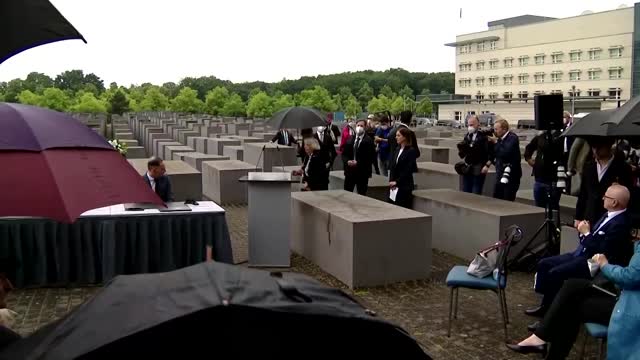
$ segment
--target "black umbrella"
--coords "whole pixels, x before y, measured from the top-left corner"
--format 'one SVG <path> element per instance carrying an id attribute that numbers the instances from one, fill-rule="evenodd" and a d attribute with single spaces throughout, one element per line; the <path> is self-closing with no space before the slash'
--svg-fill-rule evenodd
<path id="1" fill-rule="evenodd" d="M 265 124 L 277 129 L 303 129 L 312 128 L 318 126 L 326 126 L 327 124 L 326 115 L 317 110 L 309 107 L 298 106 L 300 107 L 291 107 L 283 109 L 274 114 Z"/>
<path id="2" fill-rule="evenodd" d="M 0 353 L 0 359 L 123 359 L 141 356 L 145 358 L 166 358 L 171 354 L 180 354 L 179 358 L 195 358 L 195 353 L 204 353 L 205 357 L 224 358 L 228 355 L 242 358 L 279 359 L 329 358 L 340 357 L 366 358 L 375 356 L 393 359 L 430 359 L 415 341 L 400 328 L 378 318 L 340 290 L 326 287 L 304 276 L 293 274 L 274 276 L 268 272 L 209 262 L 166 273 L 120 276 L 115 278 L 90 300 L 60 320 L 13 344 Z"/>
<path id="3" fill-rule="evenodd" d="M 640 136 L 640 97 L 636 97 L 631 99 L 619 108 L 615 109 L 604 123 L 615 125 L 611 131 L 613 136 L 627 138 Z"/>
<path id="4" fill-rule="evenodd" d="M 618 110 L 615 109 L 609 109 L 611 110 L 595 111 L 590 113 L 578 121 L 575 121 L 573 125 L 563 133 L 563 136 L 572 137 L 583 137 L 587 138 L 594 137 L 608 137 L 613 136 L 613 130 L 616 126 L 616 124 L 607 123 L 607 121 L 614 112 Z"/>
<path id="5" fill-rule="evenodd" d="M 87 43 L 83 37 L 48 0 L 1 0 L 0 5 L 0 38 L 0 63 L 21 52 L 34 47 L 58 41 L 74 39 L 80 39 Z"/>

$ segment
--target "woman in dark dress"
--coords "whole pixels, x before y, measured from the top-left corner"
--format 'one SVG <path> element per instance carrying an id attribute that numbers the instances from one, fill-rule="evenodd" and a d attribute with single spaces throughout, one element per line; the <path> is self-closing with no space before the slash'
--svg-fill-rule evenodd
<path id="1" fill-rule="evenodd" d="M 325 162 L 320 152 L 320 147 L 319 143 L 314 137 L 304 139 L 304 149 L 305 153 L 302 168 L 293 172 L 294 175 L 301 176 L 303 177 L 303 186 L 302 190 L 305 191 L 328 190 L 329 176 L 329 171 L 326 166 Z"/>
<path id="2" fill-rule="evenodd" d="M 397 188 L 397 193 L 394 201 L 390 199 L 390 202 L 406 208 L 411 208 L 413 196 L 412 193 L 414 186 L 413 173 L 418 171 L 416 162 L 417 154 L 415 149 L 411 141 L 412 137 L 412 131 L 405 127 L 400 127 L 396 133 L 396 140 L 399 146 L 389 160 L 389 180 L 390 192 Z"/>

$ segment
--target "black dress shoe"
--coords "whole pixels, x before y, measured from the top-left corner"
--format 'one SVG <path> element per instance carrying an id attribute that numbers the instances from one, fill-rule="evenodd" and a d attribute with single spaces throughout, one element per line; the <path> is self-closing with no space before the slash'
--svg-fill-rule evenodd
<path id="1" fill-rule="evenodd" d="M 547 308 L 543 306 L 541 306 L 534 308 L 525 310 L 525 314 L 531 316 L 536 317 L 540 317 L 540 318 L 544 317 L 545 314 L 547 310 Z"/>
<path id="2" fill-rule="evenodd" d="M 540 325 L 540 321 L 537 321 L 533 323 L 528 325 L 527 328 L 529 332 L 535 332 L 538 328 Z"/>
<path id="3" fill-rule="evenodd" d="M 540 345 L 534 346 L 522 346 L 515 344 L 506 344 L 507 348 L 518 353 L 523 354 L 536 354 L 534 353 L 542 354 L 544 358 L 545 357 L 547 353 L 547 344 Z"/>

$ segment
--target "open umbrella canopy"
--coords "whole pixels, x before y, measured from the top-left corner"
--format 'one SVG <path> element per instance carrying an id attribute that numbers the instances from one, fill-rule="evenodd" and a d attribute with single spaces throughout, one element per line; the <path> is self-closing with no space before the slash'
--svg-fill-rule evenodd
<path id="1" fill-rule="evenodd" d="M 208 262 L 166 273 L 118 276 L 91 299 L 60 320 L 13 344 L 0 353 L 0 359 L 91 359 L 166 358 L 168 354 L 180 354 L 179 358 L 194 359 L 196 353 L 215 358 L 293 359 L 318 358 L 341 358 L 430 359 L 415 341 L 400 328 L 378 318 L 341 291 L 324 286 L 305 276 L 289 273 L 276 277 L 268 272 L 212 262 Z"/>
<path id="2" fill-rule="evenodd" d="M 327 124 L 326 116 L 321 112 L 315 109 L 308 107 L 299 106 L 297 107 L 291 107 L 283 109 L 274 114 L 265 124 L 277 129 L 305 129 L 320 126 L 326 126 Z"/>
<path id="3" fill-rule="evenodd" d="M 614 112 L 618 110 L 615 109 L 609 109 L 611 110 L 595 111 L 590 113 L 578 121 L 577 121 L 568 129 L 563 134 L 563 136 L 572 137 L 583 137 L 587 138 L 592 137 L 608 137 L 613 136 L 613 130 L 616 126 L 616 124 L 607 123 L 607 121 Z"/>
<path id="4" fill-rule="evenodd" d="M 638 137 L 640 136 L 640 97 L 636 97 L 631 99 L 619 108 L 615 109 L 604 123 L 615 125 L 611 130 L 612 136 L 625 138 Z"/>
<path id="5" fill-rule="evenodd" d="M 0 63 L 21 52 L 38 46 L 58 41 L 76 39 L 86 41 L 83 37 L 48 0 L 1 0 L 0 5 L 0 58 Z"/>
<path id="6" fill-rule="evenodd" d="M 0 192 L 0 217 L 11 217 L 24 216 L 49 218 L 60 222 L 69 223 L 74 221 L 83 213 L 89 210 L 121 203 L 151 203 L 162 205 L 162 200 L 151 189 L 137 172 L 120 153 L 114 150 L 96 149 L 51 149 L 40 152 L 24 151 L 0 151 L 0 160 L 4 166 L 0 180 L 0 188 L 5 190 Z"/>
<path id="7" fill-rule="evenodd" d="M 0 150 L 14 150 L 37 151 L 54 148 L 63 148 L 82 147 L 108 149 L 114 149 L 104 138 L 73 117 L 68 114 L 34 106 L 10 103 L 0 103 Z"/>

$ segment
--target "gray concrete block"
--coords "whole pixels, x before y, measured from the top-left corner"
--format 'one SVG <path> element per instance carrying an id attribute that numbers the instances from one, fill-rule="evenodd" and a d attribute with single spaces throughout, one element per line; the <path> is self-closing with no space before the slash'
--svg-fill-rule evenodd
<path id="1" fill-rule="evenodd" d="M 130 146 L 132 147 L 128 147 L 126 157 L 129 159 L 147 159 L 148 157 L 145 149 L 141 146 Z"/>
<path id="2" fill-rule="evenodd" d="M 184 130 L 182 131 L 178 131 L 178 141 L 184 145 L 187 145 L 187 141 L 188 137 L 193 137 L 200 136 L 200 132 L 198 131 L 188 130 Z"/>
<path id="3" fill-rule="evenodd" d="M 248 143 L 243 145 L 244 151 L 243 153 L 244 161 L 254 165 L 262 169 L 266 172 L 271 172 L 273 167 L 289 166 L 299 164 L 296 157 L 297 151 L 296 147 L 279 145 L 268 143 Z"/>
<path id="4" fill-rule="evenodd" d="M 126 144 L 127 147 L 138 146 L 138 141 L 136 140 L 118 140 L 122 143 Z"/>
<path id="5" fill-rule="evenodd" d="M 154 155 L 160 157 L 164 159 L 165 157 L 165 152 L 164 150 L 166 146 L 181 146 L 183 145 L 178 142 L 177 142 L 172 139 L 162 139 L 158 140 L 154 140 L 154 146 L 155 148 Z M 173 158 L 169 158 L 166 160 L 170 160 Z"/>
<path id="6" fill-rule="evenodd" d="M 421 154 L 417 161 L 424 162 L 433 162 L 447 164 L 449 163 L 449 148 L 442 147 L 438 146 L 422 145 L 418 145 Z"/>
<path id="7" fill-rule="evenodd" d="M 167 141 L 174 142 L 174 140 L 167 134 L 163 132 L 164 133 L 153 133 L 149 134 L 149 140 L 148 145 L 144 147 L 146 148 L 148 154 L 153 155 L 157 155 L 158 153 L 158 147 L 157 145 L 159 141 Z"/>
<path id="8" fill-rule="evenodd" d="M 174 199 L 179 202 L 188 199 L 202 200 L 202 174 L 195 169 L 184 162 L 180 161 L 165 160 L 166 174 L 171 182 Z M 144 175 L 147 171 L 147 159 L 128 159 L 129 163 L 137 170 L 140 175 Z"/>
<path id="9" fill-rule="evenodd" d="M 389 197 L 389 181 L 387 177 L 379 175 L 373 174 L 368 183 L 368 188 L 366 196 L 375 199 L 386 202 Z M 344 171 L 340 170 L 335 171 L 331 171 L 329 178 L 329 190 L 344 190 L 344 184 L 345 178 Z"/>
<path id="10" fill-rule="evenodd" d="M 451 131 L 446 130 L 442 130 L 430 129 L 431 130 L 427 130 L 428 134 L 428 137 L 443 138 L 451 138 L 453 134 Z"/>
<path id="11" fill-rule="evenodd" d="M 265 140 L 266 141 L 271 141 L 275 135 L 275 133 L 257 132 L 253 132 L 252 135 L 252 137 L 261 138 Z"/>
<path id="12" fill-rule="evenodd" d="M 188 153 L 177 153 L 181 154 L 182 160 L 191 166 L 202 172 L 202 163 L 205 161 L 219 161 L 230 160 L 230 158 L 226 156 L 213 155 L 209 154 L 205 154 L 197 152 L 192 152 Z"/>
<path id="13" fill-rule="evenodd" d="M 462 177 L 455 172 L 454 165 L 429 162 L 417 162 L 418 173 L 414 174 L 414 181 L 418 189 L 443 189 L 462 190 Z M 483 195 L 488 196 L 492 196 L 496 178 L 495 171 L 492 167 L 486 177 L 483 189 Z"/>
<path id="14" fill-rule="evenodd" d="M 206 137 L 216 137 L 216 135 L 222 134 L 226 131 L 225 127 L 219 126 L 220 125 L 216 125 L 212 126 L 205 126 L 201 127 L 200 132 L 201 130 L 201 136 Z"/>
<path id="15" fill-rule="evenodd" d="M 240 146 L 241 144 L 239 140 L 232 139 L 214 138 L 209 138 L 205 141 L 207 142 L 206 149 L 207 154 L 219 155 L 223 155 L 224 153 L 223 151 L 225 146 Z"/>
<path id="16" fill-rule="evenodd" d="M 134 136 L 132 132 L 115 132 L 115 133 L 114 137 L 119 140 L 135 140 Z"/>
<path id="17" fill-rule="evenodd" d="M 414 191 L 413 209 L 431 215 L 433 219 L 433 247 L 464 259 L 472 260 L 476 252 L 502 239 L 506 228 L 515 224 L 522 228 L 525 239 L 533 235 L 544 219 L 544 209 L 514 202 L 505 201 L 448 189 L 438 189 L 436 190 L 424 190 Z M 517 253 L 522 247 L 515 246 L 512 253 Z M 526 241 L 522 241 L 518 246 L 523 246 Z"/>
<path id="18" fill-rule="evenodd" d="M 187 146 L 194 148 L 197 152 L 203 153 L 207 154 L 207 137 L 197 136 L 192 136 L 187 138 Z"/>
<path id="19" fill-rule="evenodd" d="M 226 160 L 222 161 L 206 161 L 202 163 L 203 175 L 203 190 L 205 196 L 219 204 L 243 204 L 247 203 L 247 184 L 238 181 L 241 177 L 245 176 L 251 171 L 255 171 L 255 166 L 241 161 L 233 160 Z"/>
<path id="20" fill-rule="evenodd" d="M 575 216 L 575 210 L 577 202 L 577 197 L 572 196 L 564 194 L 560 198 L 560 222 L 568 224 L 573 224 Z M 521 203 L 530 205 L 535 207 L 535 202 L 533 194 L 533 190 L 519 190 L 516 197 L 516 201 Z"/>
<path id="21" fill-rule="evenodd" d="M 231 136 L 221 136 L 221 138 L 227 138 L 241 141 L 241 145 L 242 145 L 250 143 L 265 143 L 265 140 L 262 138 L 255 137 L 241 136 L 237 135 L 239 136 L 229 135 Z"/>
<path id="22" fill-rule="evenodd" d="M 226 133 L 230 135 L 239 135 L 239 130 L 250 130 L 251 125 L 249 124 L 231 123 L 227 124 L 227 131 Z"/>
<path id="23" fill-rule="evenodd" d="M 575 251 L 579 243 L 578 230 L 571 226 L 561 226 L 560 253 L 562 254 L 567 253 Z"/>
<path id="24" fill-rule="evenodd" d="M 522 173 L 523 174 L 521 178 L 519 190 L 532 190 L 535 182 L 534 176 L 533 178 L 532 173 L 532 168 L 527 162 L 523 160 L 521 163 Z"/>
<path id="25" fill-rule="evenodd" d="M 227 157 L 231 160 L 235 160 L 244 161 L 243 153 L 244 151 L 244 147 L 239 145 L 237 146 L 224 146 L 223 152 L 223 156 Z"/>
<path id="26" fill-rule="evenodd" d="M 332 191 L 292 192 L 291 249 L 313 262 L 351 288 L 384 285 L 396 282 L 423 279 L 429 276 L 431 265 L 431 241 L 432 225 L 430 216 L 341 190 Z"/>

